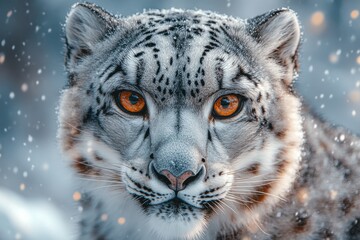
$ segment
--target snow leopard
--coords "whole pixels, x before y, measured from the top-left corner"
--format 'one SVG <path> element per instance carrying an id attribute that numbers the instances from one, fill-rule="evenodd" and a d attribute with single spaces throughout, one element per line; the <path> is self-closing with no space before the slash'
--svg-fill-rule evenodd
<path id="1" fill-rule="evenodd" d="M 78 3 L 71 8 L 64 26 L 65 38 L 65 65 L 68 81 L 61 95 L 59 111 L 59 141 L 73 171 L 78 200 L 82 211 L 79 221 L 78 239 L 129 239 L 133 240 L 152 239 L 218 239 L 360 239 L 360 138 L 345 129 L 331 124 L 318 117 L 302 100 L 294 86 L 294 81 L 298 79 L 301 30 L 296 13 L 288 8 L 276 9 L 250 19 L 245 20 L 208 11 L 172 9 L 166 10 L 149 10 L 127 17 L 114 15 L 92 3 Z"/>

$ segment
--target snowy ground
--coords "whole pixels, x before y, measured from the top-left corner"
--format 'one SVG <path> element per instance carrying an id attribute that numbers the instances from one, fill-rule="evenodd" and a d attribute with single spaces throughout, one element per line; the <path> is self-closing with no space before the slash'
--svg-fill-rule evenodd
<path id="1" fill-rule="evenodd" d="M 56 139 L 57 120 L 56 115 L 56 108 L 60 90 L 64 86 L 66 77 L 63 68 L 63 48 L 61 23 L 63 23 L 67 12 L 74 1 L 25 1 L 0 1 L 0 108 L 1 112 L 0 123 L 0 239 L 69 239 L 74 236 L 74 223 L 80 213 L 73 198 L 75 192 L 67 165 L 67 159 L 61 156 Z M 124 15 L 132 14 L 146 8 L 197 8 L 206 9 L 243 18 L 251 17 L 274 8 L 283 7 L 290 7 L 298 12 L 304 31 L 301 59 L 301 73 L 296 87 L 309 105 L 323 117 L 336 124 L 343 125 L 354 132 L 360 134 L 360 4 L 356 1 L 316 0 L 298 1 L 274 0 L 270 1 L 256 0 L 251 1 L 239 0 L 223 1 L 213 0 L 159 1 L 104 1 L 95 1 L 112 12 Z"/>

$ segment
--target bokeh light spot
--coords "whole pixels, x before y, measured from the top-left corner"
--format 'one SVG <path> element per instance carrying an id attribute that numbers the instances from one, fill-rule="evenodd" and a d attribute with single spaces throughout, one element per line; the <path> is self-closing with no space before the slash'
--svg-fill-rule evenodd
<path id="1" fill-rule="evenodd" d="M 357 19 L 359 16 L 359 10 L 355 10 L 357 9 L 353 10 L 352 10 L 350 14 L 350 17 L 353 19 Z"/>
<path id="2" fill-rule="evenodd" d="M 325 16 L 323 12 L 321 11 L 317 11 L 313 13 L 311 17 L 311 24 L 316 27 L 319 27 L 323 25 L 325 20 Z"/>
<path id="3" fill-rule="evenodd" d="M 78 192 L 74 192 L 73 195 L 73 200 L 75 201 L 79 201 L 81 198 L 81 194 Z"/>
<path id="4" fill-rule="evenodd" d="M 117 223 L 121 225 L 125 224 L 126 221 L 124 217 L 120 217 L 121 218 L 118 218 L 117 222 L 119 222 Z"/>
<path id="5" fill-rule="evenodd" d="M 360 57 L 359 55 L 356 59 L 357 64 L 359 64 L 360 66 Z"/>

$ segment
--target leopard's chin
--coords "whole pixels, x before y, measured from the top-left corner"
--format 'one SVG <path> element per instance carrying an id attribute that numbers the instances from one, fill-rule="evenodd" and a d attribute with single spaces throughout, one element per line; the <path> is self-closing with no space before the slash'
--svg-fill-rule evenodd
<path id="1" fill-rule="evenodd" d="M 158 236 L 163 239 L 192 239 L 200 236 L 203 232 L 207 223 L 206 217 L 206 209 L 197 208 L 189 204 L 177 199 L 173 199 L 173 200 L 163 203 L 155 205 L 149 205 L 146 210 L 147 214 L 150 219 L 149 223 L 152 230 Z"/>

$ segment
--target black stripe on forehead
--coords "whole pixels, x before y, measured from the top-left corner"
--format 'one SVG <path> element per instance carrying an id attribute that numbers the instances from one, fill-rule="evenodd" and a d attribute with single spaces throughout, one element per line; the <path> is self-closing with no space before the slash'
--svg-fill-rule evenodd
<path id="1" fill-rule="evenodd" d="M 145 68 L 144 59 L 140 59 L 137 64 L 136 69 L 136 85 L 139 86 L 141 82 L 142 78 L 144 74 Z"/>
<path id="2" fill-rule="evenodd" d="M 122 65 L 122 62 L 119 63 L 114 65 L 111 65 L 109 66 L 114 68 L 107 76 L 104 82 L 108 81 L 111 77 L 118 73 L 120 73 L 125 76 L 127 75 L 127 73 L 124 69 Z M 101 75 L 105 75 L 105 74 L 106 69 L 103 74 Z"/>

